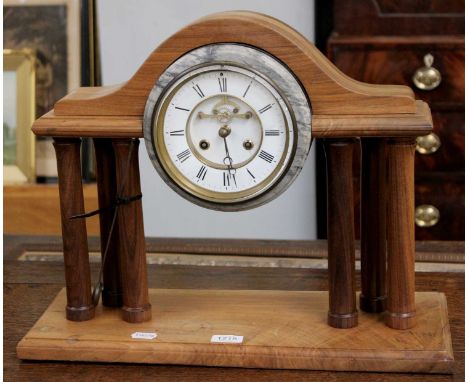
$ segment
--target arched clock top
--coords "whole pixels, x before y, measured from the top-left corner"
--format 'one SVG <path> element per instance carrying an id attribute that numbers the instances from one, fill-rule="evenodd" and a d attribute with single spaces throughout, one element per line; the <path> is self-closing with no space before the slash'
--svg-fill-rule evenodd
<path id="1" fill-rule="evenodd" d="M 156 81 L 169 64 L 188 51 L 204 45 L 226 42 L 241 43 L 254 46 L 263 50 L 283 61 L 300 80 L 314 106 L 314 111 L 318 114 L 377 114 L 383 111 L 393 113 L 411 113 L 415 111 L 413 92 L 408 87 L 398 86 L 375 86 L 353 80 L 342 73 L 311 43 L 291 27 L 271 17 L 251 12 L 223 12 L 203 18 L 184 28 L 165 41 L 155 49 L 132 78 L 120 87 L 100 91 L 94 95 L 88 90 L 84 93 L 79 90 L 58 103 L 55 108 L 56 115 L 142 115 L 149 92 Z M 125 101 L 131 97 L 132 102 Z"/>
<path id="2" fill-rule="evenodd" d="M 74 129 L 71 133 L 71 120 L 76 119 L 75 129 L 87 136 L 102 136 L 105 125 L 117 126 L 111 136 L 142 136 L 142 119 L 146 102 L 154 84 L 171 64 L 186 53 L 199 47 L 221 43 L 238 43 L 252 46 L 274 56 L 291 70 L 304 88 L 313 110 L 313 136 L 380 136 L 421 135 L 431 130 L 432 124 L 429 109 L 425 103 L 415 100 L 413 91 L 407 86 L 366 84 L 352 79 L 341 72 L 311 43 L 294 29 L 274 18 L 257 13 L 244 11 L 235 11 L 214 14 L 203 18 L 182 29 L 166 40 L 154 50 L 130 80 L 123 84 L 114 86 L 79 88 L 55 104 L 54 111 L 35 123 L 33 130 L 38 135 L 77 135 Z"/>

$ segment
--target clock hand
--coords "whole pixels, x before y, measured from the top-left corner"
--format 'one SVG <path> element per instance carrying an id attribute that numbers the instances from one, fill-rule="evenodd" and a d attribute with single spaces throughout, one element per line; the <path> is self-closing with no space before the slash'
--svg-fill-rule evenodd
<path id="1" fill-rule="evenodd" d="M 223 161 L 225 165 L 226 164 L 227 165 L 229 174 L 232 175 L 233 178 L 236 185 L 237 187 L 235 176 L 236 170 L 232 165 L 233 161 L 230 155 L 227 143 L 226 137 L 223 137 L 224 143 L 225 144 L 226 156 Z"/>
<path id="2" fill-rule="evenodd" d="M 249 119 L 253 116 L 252 112 L 248 111 L 246 113 L 240 114 L 224 112 L 215 114 L 207 114 L 201 111 L 197 113 L 198 117 L 198 118 L 202 119 L 217 118 L 232 118 Z"/>
<path id="3" fill-rule="evenodd" d="M 214 118 L 218 118 L 219 115 L 217 114 L 207 114 L 201 111 L 197 113 L 198 117 L 198 118 L 203 119 Z"/>
<path id="4" fill-rule="evenodd" d="M 225 148 L 226 156 L 223 160 L 223 163 L 227 166 L 229 175 L 231 175 L 233 179 L 236 186 L 237 187 L 236 179 L 235 177 L 236 169 L 232 167 L 233 161 L 230 155 L 227 142 L 227 137 L 230 133 L 231 131 L 229 127 L 230 126 L 225 125 L 220 128 L 218 132 L 219 136 L 223 138 Z"/>

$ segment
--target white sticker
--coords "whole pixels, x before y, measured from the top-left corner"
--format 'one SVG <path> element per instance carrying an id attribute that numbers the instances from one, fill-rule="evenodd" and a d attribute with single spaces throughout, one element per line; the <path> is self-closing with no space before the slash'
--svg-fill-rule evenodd
<path id="1" fill-rule="evenodd" d="M 152 340 L 156 338 L 157 338 L 157 334 L 153 332 L 134 332 L 131 336 L 131 338 L 135 339 L 139 339 Z"/>
<path id="2" fill-rule="evenodd" d="M 244 336 L 230 335 L 213 335 L 211 338 L 211 343 L 222 343 L 241 344 L 243 341 Z"/>

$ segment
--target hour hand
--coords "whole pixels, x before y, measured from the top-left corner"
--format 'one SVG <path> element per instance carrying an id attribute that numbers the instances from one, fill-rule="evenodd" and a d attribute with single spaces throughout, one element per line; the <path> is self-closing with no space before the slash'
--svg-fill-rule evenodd
<path id="1" fill-rule="evenodd" d="M 199 112 L 198 113 L 198 118 L 203 119 L 213 118 L 217 118 L 219 116 L 215 114 L 207 114 L 201 111 Z"/>

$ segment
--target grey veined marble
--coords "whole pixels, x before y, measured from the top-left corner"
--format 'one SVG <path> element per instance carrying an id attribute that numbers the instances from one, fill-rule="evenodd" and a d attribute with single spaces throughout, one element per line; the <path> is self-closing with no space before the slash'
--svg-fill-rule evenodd
<path id="1" fill-rule="evenodd" d="M 215 210 L 228 211 L 237 211 L 249 209 L 260 206 L 274 199 L 287 189 L 301 171 L 307 157 L 311 144 L 311 107 L 308 98 L 298 80 L 283 63 L 267 53 L 253 47 L 240 44 L 226 43 L 224 44 L 214 44 L 201 47 L 187 53 L 170 65 L 157 81 L 151 91 L 145 107 L 143 123 L 144 136 L 148 154 L 156 170 L 163 179 L 172 189 L 185 198 L 201 206 Z M 153 120 L 157 110 L 171 84 L 194 70 L 201 69 L 206 66 L 216 64 L 227 64 L 242 67 L 257 73 L 275 87 L 284 98 L 288 106 L 296 128 L 297 138 L 295 150 L 288 163 L 289 167 L 278 179 L 275 184 L 263 192 L 259 192 L 255 197 L 235 204 L 216 203 L 203 200 L 192 195 L 178 186 L 167 174 L 160 163 L 153 142 Z"/>

